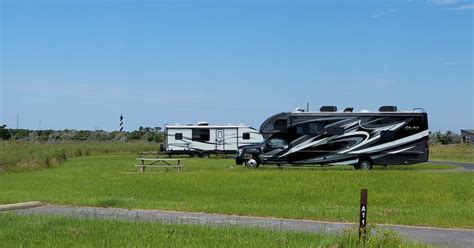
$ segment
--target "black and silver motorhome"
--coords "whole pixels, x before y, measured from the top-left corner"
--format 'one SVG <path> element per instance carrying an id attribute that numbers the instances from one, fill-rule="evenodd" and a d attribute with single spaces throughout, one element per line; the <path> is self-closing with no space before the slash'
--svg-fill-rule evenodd
<path id="1" fill-rule="evenodd" d="M 260 143 L 263 141 L 262 135 L 254 128 L 241 125 L 210 125 L 206 122 L 201 122 L 196 125 L 165 125 L 165 140 L 161 150 L 165 153 L 172 155 L 173 154 L 187 154 L 193 156 L 207 157 L 208 155 L 213 153 L 224 154 L 236 154 L 239 146 Z"/>
<path id="2" fill-rule="evenodd" d="M 257 167 L 261 164 L 293 164 L 297 165 L 304 164 L 345 164 L 352 165 L 357 169 L 371 169 L 373 165 L 391 165 L 420 163 L 428 161 L 428 139 L 429 135 L 427 113 L 422 109 L 415 109 L 411 111 L 397 111 L 396 106 L 382 106 L 378 112 L 352 112 L 352 108 L 347 108 L 342 112 L 337 112 L 336 106 L 323 106 L 319 112 L 305 112 L 301 110 L 294 112 L 286 112 L 274 115 L 269 118 L 261 125 L 260 131 L 266 140 L 260 144 L 239 147 L 239 154 L 236 158 L 236 164 L 246 163 L 249 167 Z"/>

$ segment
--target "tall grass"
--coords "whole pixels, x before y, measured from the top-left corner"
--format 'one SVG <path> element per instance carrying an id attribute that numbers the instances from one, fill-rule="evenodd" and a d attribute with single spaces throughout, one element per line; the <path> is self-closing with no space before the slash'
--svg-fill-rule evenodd
<path id="1" fill-rule="evenodd" d="M 68 158 L 91 155 L 120 154 L 134 154 L 143 151 L 151 151 L 158 150 L 160 144 L 139 141 L 135 142 L 95 142 L 83 141 L 60 143 L 37 143 L 17 141 L 0 141 L 0 173 L 5 172 L 28 171 L 47 168 L 57 165 L 63 162 Z M 465 162 L 474 162 L 474 146 L 470 145 L 432 145 L 430 148 L 430 160 L 458 161 Z"/>
<path id="2" fill-rule="evenodd" d="M 159 146 L 157 143 L 139 142 L 85 142 L 49 143 L 38 143 L 15 141 L 0 141 L 0 172 L 28 171 L 47 168 L 57 165 L 69 158 L 81 156 L 111 154 L 128 154 L 137 153 L 141 151 L 148 151 L 157 150 Z"/>
<path id="3" fill-rule="evenodd" d="M 430 145 L 430 160 L 452 161 L 467 162 L 474 162 L 474 145 L 466 144 L 458 144 L 454 145 Z"/>

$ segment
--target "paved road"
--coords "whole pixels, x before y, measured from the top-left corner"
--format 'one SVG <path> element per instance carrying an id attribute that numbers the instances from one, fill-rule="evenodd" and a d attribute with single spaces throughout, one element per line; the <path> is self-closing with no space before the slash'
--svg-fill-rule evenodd
<path id="1" fill-rule="evenodd" d="M 459 166 L 463 167 L 465 169 L 470 170 L 474 170 L 474 163 L 460 162 L 442 161 L 428 161 L 429 163 L 436 164 L 443 164 Z"/>
<path id="2" fill-rule="evenodd" d="M 350 223 L 340 223 L 305 220 L 254 217 L 214 214 L 182 212 L 163 211 L 153 210 L 136 210 L 109 208 L 79 207 L 57 206 L 45 206 L 41 207 L 12 211 L 21 214 L 61 215 L 65 216 L 95 218 L 106 219 L 116 219 L 132 221 L 145 221 L 167 223 L 190 224 L 201 224 L 217 226 L 226 226 L 233 225 L 249 227 L 249 226 L 282 230 L 291 230 L 311 232 L 322 232 L 341 233 L 344 229 L 356 228 L 356 224 Z M 434 244 L 441 247 L 474 247 L 474 229 L 453 229 L 417 227 L 390 225 L 377 225 L 378 229 L 391 229 L 411 240 L 418 240 L 422 242 Z"/>

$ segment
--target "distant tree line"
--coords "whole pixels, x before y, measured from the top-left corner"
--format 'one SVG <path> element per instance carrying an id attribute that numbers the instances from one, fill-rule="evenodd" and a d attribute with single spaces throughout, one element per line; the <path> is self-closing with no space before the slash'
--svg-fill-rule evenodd
<path id="1" fill-rule="evenodd" d="M 4 125 L 0 125 L 0 139 L 5 140 L 37 141 L 59 142 L 62 141 L 124 141 L 141 140 L 151 142 L 156 142 L 161 143 L 164 139 L 164 134 L 160 128 L 145 127 L 141 127 L 137 130 L 129 132 L 124 131 L 122 132 L 117 131 L 109 132 L 101 130 L 97 130 L 93 131 L 89 130 L 72 130 L 68 129 L 62 130 L 39 130 L 17 129 L 9 129 Z M 461 135 L 450 131 L 443 133 L 440 130 L 435 132 L 430 132 L 430 144 L 457 144 L 461 143 Z"/>
<path id="2" fill-rule="evenodd" d="M 60 130 L 40 130 L 18 129 L 10 129 L 5 125 L 0 125 L 0 140 L 7 140 L 30 141 L 62 142 L 63 141 L 127 141 L 140 140 L 161 143 L 164 139 L 164 134 L 161 132 L 161 128 L 141 127 L 137 130 L 129 132 L 123 131 L 122 132 L 116 131 L 111 132 L 100 130 L 72 130 L 68 129 Z"/>

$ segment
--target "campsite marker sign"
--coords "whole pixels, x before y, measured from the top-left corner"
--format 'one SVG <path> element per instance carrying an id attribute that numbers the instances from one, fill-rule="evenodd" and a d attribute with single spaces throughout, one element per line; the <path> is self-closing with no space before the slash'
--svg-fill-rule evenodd
<path id="1" fill-rule="evenodd" d="M 360 208 L 360 213 L 359 232 L 359 239 L 361 239 L 365 240 L 366 236 L 367 212 L 367 194 L 368 190 L 366 189 L 361 189 Z"/>

